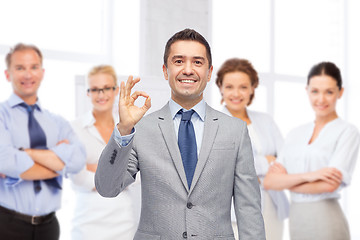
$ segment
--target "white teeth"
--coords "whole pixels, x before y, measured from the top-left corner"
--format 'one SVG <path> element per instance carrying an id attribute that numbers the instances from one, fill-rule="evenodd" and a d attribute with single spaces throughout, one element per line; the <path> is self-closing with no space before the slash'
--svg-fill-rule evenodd
<path id="1" fill-rule="evenodd" d="M 180 82 L 187 83 L 192 83 L 196 81 L 192 80 L 180 80 Z"/>

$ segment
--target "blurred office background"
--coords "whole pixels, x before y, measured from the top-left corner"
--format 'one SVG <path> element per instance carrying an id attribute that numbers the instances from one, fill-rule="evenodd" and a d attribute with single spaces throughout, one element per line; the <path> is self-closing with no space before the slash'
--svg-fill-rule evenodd
<path id="1" fill-rule="evenodd" d="M 305 122 L 311 121 L 314 117 L 305 92 L 306 76 L 311 66 L 321 61 L 334 61 L 341 69 L 344 80 L 345 92 L 338 106 L 338 113 L 344 119 L 354 124 L 360 129 L 360 83 L 359 79 L 360 51 L 360 0 L 181 0 L 65 0 L 59 1 L 37 0 L 0 0 L 0 60 L 0 70 L 6 69 L 4 58 L 10 47 L 19 42 L 36 44 L 43 52 L 44 58 L 45 77 L 39 94 L 43 106 L 71 121 L 85 110 L 81 106 L 86 99 L 83 82 L 84 77 L 92 66 L 105 63 L 113 65 L 123 80 L 130 74 L 143 77 L 142 87 L 153 95 L 154 106 L 152 110 L 165 103 L 169 96 L 168 86 L 162 75 L 162 59 L 165 43 L 172 34 L 187 27 L 196 29 L 208 39 L 212 47 L 214 71 L 212 81 L 208 85 L 205 96 L 207 102 L 216 108 L 220 108 L 220 95 L 214 81 L 217 70 L 225 59 L 233 57 L 248 58 L 260 74 L 260 85 L 256 93 L 256 98 L 250 108 L 270 113 L 276 120 L 284 136 L 294 127 Z M 358 163 L 354 172 L 352 185 L 344 191 L 341 202 L 348 219 L 353 239 L 360 239 L 360 230 L 356 224 L 360 218 L 360 168 Z M 68 231 L 71 226 L 68 220 L 71 213 L 72 200 L 69 188 L 64 193 L 63 209 L 59 213 L 61 219 L 62 239 L 69 239 Z M 12 91 L 11 86 L 7 81 L 4 74 L 0 74 L 0 101 L 6 100 Z"/>

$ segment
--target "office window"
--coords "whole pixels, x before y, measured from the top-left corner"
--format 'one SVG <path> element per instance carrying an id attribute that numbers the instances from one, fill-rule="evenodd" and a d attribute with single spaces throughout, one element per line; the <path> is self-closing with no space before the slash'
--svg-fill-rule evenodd
<path id="1" fill-rule="evenodd" d="M 258 71 L 270 71 L 270 47 L 271 42 L 270 35 L 270 1 L 266 0 L 249 1 L 241 0 L 225 0 L 221 1 L 212 1 L 212 27 L 213 31 L 212 38 L 212 50 L 214 62 L 214 66 L 219 67 L 228 58 L 236 57 L 249 59 L 256 67 Z"/>
<path id="2" fill-rule="evenodd" d="M 2 32 L 1 40 L 1 44 L 13 45 L 17 42 L 21 42 L 32 43 L 44 49 L 51 49 L 60 51 L 89 53 L 98 54 L 104 51 L 106 42 L 104 27 L 105 18 L 103 13 L 105 6 L 105 1 L 99 0 L 81 0 L 73 1 L 69 0 L 57 1 L 35 0 L 28 1 L 24 0 L 14 0 L 12 1 L 3 1 L 0 5 L 0 28 Z"/>
<path id="3" fill-rule="evenodd" d="M 5 71 L 4 59 L 10 48 L 19 42 L 34 44 L 40 48 L 44 56 L 45 79 L 39 93 L 41 100 L 50 107 L 58 100 L 68 101 L 67 107 L 55 106 L 54 111 L 65 116 L 70 120 L 74 117 L 74 108 L 70 105 L 74 99 L 75 75 L 86 75 L 92 66 L 100 64 L 112 64 L 119 75 L 137 75 L 139 71 L 140 0 L 131 1 L 99 0 L 81 0 L 75 1 L 65 0 L 61 2 L 51 2 L 44 0 L 14 0 L 14 1 L 0 1 L 0 29 L 2 33 L 0 41 L 0 68 Z M 0 74 L 0 101 L 7 99 L 11 92 L 11 84 L 7 83 L 4 74 Z M 66 92 L 67 96 L 63 99 L 59 96 L 61 92 Z"/>
<path id="4" fill-rule="evenodd" d="M 113 48 L 112 52 L 113 56 L 113 64 L 116 69 L 117 73 L 123 75 L 139 75 L 140 41 L 140 0 L 133 0 L 131 1 L 114 1 L 113 9 L 114 13 L 113 30 Z"/>
<path id="5" fill-rule="evenodd" d="M 343 1 L 337 0 L 322 0 L 314 1 L 310 0 L 298 1 L 276 0 L 274 6 L 275 30 L 274 61 L 276 73 L 294 75 L 305 76 L 313 64 L 324 60 L 334 62 L 340 67 L 344 67 L 344 12 Z"/>
<path id="6" fill-rule="evenodd" d="M 306 83 L 304 78 L 304 83 L 280 82 L 275 82 L 274 92 L 275 100 L 275 110 L 274 117 L 277 123 L 284 133 L 287 133 L 296 126 L 303 124 L 312 120 L 313 118 L 313 114 L 305 89 Z"/>
<path id="7" fill-rule="evenodd" d="M 66 61 L 56 60 L 45 60 L 44 64 L 45 74 L 42 84 L 39 90 L 39 98 L 43 107 L 50 110 L 55 113 L 60 115 L 69 120 L 73 120 L 75 111 L 75 91 L 74 76 L 88 72 L 91 66 L 89 63 L 83 63 Z M 86 91 L 82 94 L 86 95 Z"/>
<path id="8" fill-rule="evenodd" d="M 12 91 L 11 83 L 9 83 L 6 79 L 4 72 L 5 68 L 6 70 L 5 59 L 5 55 L 0 55 L 0 93 L 0 102 L 2 102 L 6 100 L 10 95 L 10 94 Z"/>

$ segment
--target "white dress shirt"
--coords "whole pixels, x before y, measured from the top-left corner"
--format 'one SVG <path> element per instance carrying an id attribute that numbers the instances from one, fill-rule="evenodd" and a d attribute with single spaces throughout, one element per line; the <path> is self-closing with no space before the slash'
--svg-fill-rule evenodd
<path id="1" fill-rule="evenodd" d="M 288 135 L 285 141 L 284 147 L 277 160 L 287 169 L 288 174 L 294 174 L 315 171 L 325 167 L 334 167 L 341 171 L 343 178 L 341 186 L 335 191 L 331 193 L 311 194 L 306 194 L 291 192 L 291 199 L 295 202 L 308 202 L 317 201 L 330 198 L 339 198 L 341 188 L 350 184 L 352 175 L 358 155 L 358 151 L 360 142 L 360 136 L 356 127 L 338 118 L 326 124 L 320 132 L 317 138 L 310 144 L 309 143 L 313 133 L 315 125 L 314 123 L 310 123 L 301 126 L 291 131 Z"/>
<path id="2" fill-rule="evenodd" d="M 140 184 L 136 183 L 130 186 L 115 198 L 105 198 L 99 195 L 95 189 L 94 178 L 95 173 L 89 171 L 84 168 L 81 172 L 75 175 L 71 176 L 72 186 L 76 193 L 76 202 L 72 224 L 73 226 L 71 233 L 72 239 L 76 240 L 109 239 L 107 240 L 117 239 L 128 240 L 133 239 L 137 225 L 137 219 L 136 212 L 139 208 L 140 198 L 139 194 Z M 73 122 L 72 125 L 78 136 L 85 146 L 87 155 L 87 164 L 96 164 L 102 151 L 107 145 L 94 125 L 95 119 L 90 111 L 87 114 Z"/>
<path id="3" fill-rule="evenodd" d="M 62 191 L 54 188 L 41 181 L 41 191 L 37 193 L 34 192 L 34 186 L 33 181 L 25 180 L 20 177 L 21 174 L 31 168 L 34 164 L 34 160 L 24 151 L 19 150 L 19 148 L 25 149 L 30 148 L 30 141 L 28 125 L 29 116 L 27 110 L 18 105 L 25 102 L 13 92 L 8 100 L 0 104 L 0 173 L 5 175 L 5 178 L 0 177 L 0 206 L 28 215 L 40 216 L 48 214 L 59 209 L 61 205 L 61 201 Z M 79 140 L 68 122 L 61 117 L 48 111 L 42 107 L 39 101 L 37 101 L 38 108 L 34 112 L 34 118 L 38 121 L 46 136 L 47 148 L 60 158 L 65 165 L 63 169 L 56 172 L 60 175 L 55 178 L 61 186 L 63 178 L 80 171 L 83 167 L 85 163 L 85 149 Z M 69 144 L 58 144 L 58 142 L 65 139 L 69 140 Z"/>
<path id="4" fill-rule="evenodd" d="M 202 140 L 204 128 L 206 112 L 206 104 L 204 100 L 202 100 L 192 108 L 196 113 L 192 114 L 191 121 L 193 125 L 196 139 L 197 148 L 197 152 L 199 156 L 199 154 L 201 147 Z M 174 128 L 176 136 L 178 138 L 178 133 L 181 120 L 180 114 L 177 114 L 179 110 L 183 109 L 181 106 L 171 99 L 170 98 L 169 103 L 170 113 L 173 118 Z M 135 126 L 131 134 L 123 136 L 122 137 L 120 133 L 116 127 L 116 129 L 114 137 L 115 141 L 121 146 L 126 146 L 131 140 L 135 134 L 136 130 Z M 186 109 L 183 110 L 187 111 Z"/>

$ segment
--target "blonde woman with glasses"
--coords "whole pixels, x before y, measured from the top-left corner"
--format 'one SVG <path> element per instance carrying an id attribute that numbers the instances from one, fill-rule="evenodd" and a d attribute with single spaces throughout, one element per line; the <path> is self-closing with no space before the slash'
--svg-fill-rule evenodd
<path id="1" fill-rule="evenodd" d="M 133 239 L 136 228 L 131 188 L 119 194 L 116 198 L 103 198 L 96 192 L 94 181 L 94 176 L 100 155 L 110 138 L 116 122 L 118 121 L 113 113 L 113 108 L 114 102 L 119 91 L 116 74 L 113 68 L 107 65 L 101 65 L 92 68 L 88 75 L 88 87 L 87 94 L 91 101 L 92 105 L 92 110 L 83 116 L 74 121 L 72 125 L 75 131 L 86 147 L 87 157 L 87 162 L 86 167 L 78 174 L 71 177 L 73 187 L 76 192 L 76 203 L 72 225 L 71 237 L 75 240 L 89 240 L 94 239 L 110 240 L 117 239 L 128 240 Z"/>

